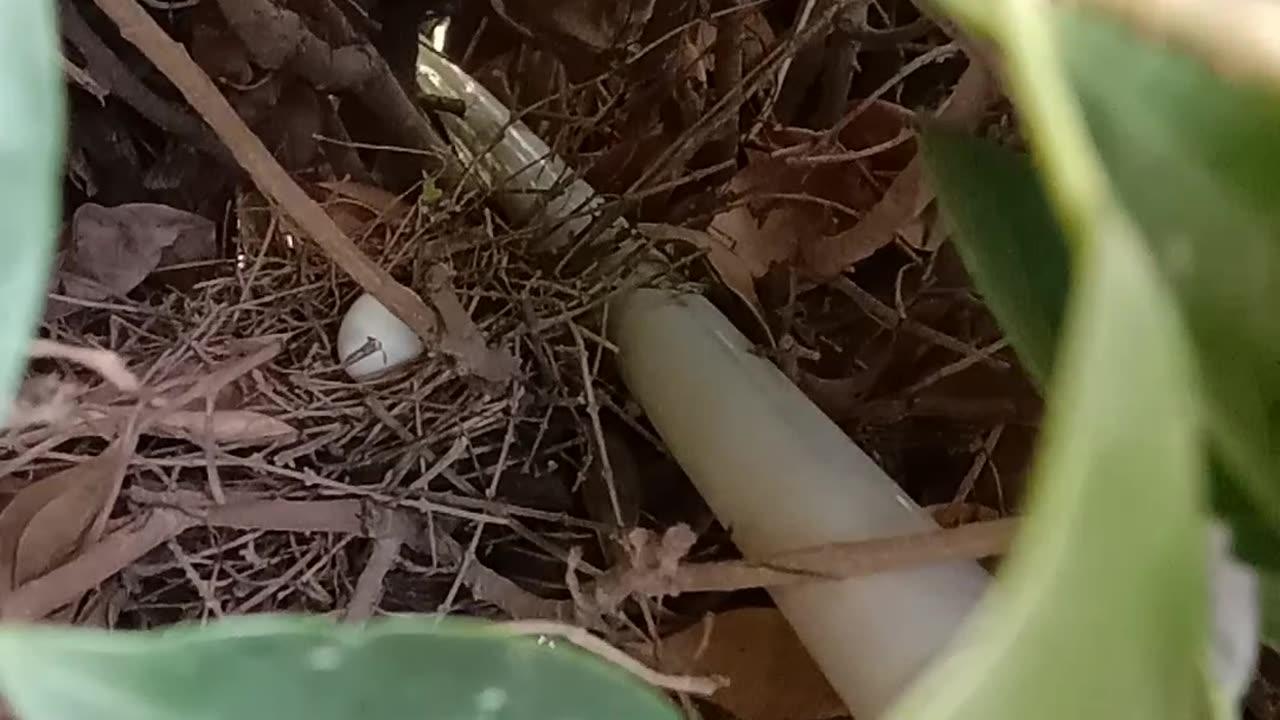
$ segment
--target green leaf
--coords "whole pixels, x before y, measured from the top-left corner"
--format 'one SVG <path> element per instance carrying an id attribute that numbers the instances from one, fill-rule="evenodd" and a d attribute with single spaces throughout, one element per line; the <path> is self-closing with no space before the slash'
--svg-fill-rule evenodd
<path id="1" fill-rule="evenodd" d="M 55 22 L 54 3 L 44 0 L 7 0 L 0 4 L 0 215 L 5 225 L 0 240 L 5 262 L 0 263 L 0 303 L 5 308 L 0 327 L 0 417 L 8 413 L 14 387 L 26 363 L 26 347 L 43 304 L 50 257 L 58 217 L 62 143 L 65 124 L 58 35 Z"/>
<path id="2" fill-rule="evenodd" d="M 1065 241 L 1052 214 L 1042 183 L 1028 159 L 996 144 L 937 127 L 925 133 L 925 151 L 941 204 L 956 225 L 955 242 L 976 286 L 1018 352 L 1029 372 L 1044 384 L 1056 343 L 1067 288 L 1068 260 Z M 1280 530 L 1256 510 L 1240 483 L 1216 460 L 1210 473 L 1214 509 L 1231 523 L 1237 556 L 1255 565 L 1280 571 Z"/>
<path id="3" fill-rule="evenodd" d="M 1064 239 L 1047 200 L 1040 181 L 1028 161 L 995 144 L 939 127 L 925 132 L 924 152 L 942 207 L 956 226 L 956 245 L 974 283 L 1014 347 L 1027 371 L 1042 386 L 1048 382 L 1067 293 L 1069 260 Z"/>
<path id="4" fill-rule="evenodd" d="M 1261 632 L 1263 641 L 1273 649 L 1280 650 L 1280 573 L 1264 571 L 1258 573 L 1259 585 L 1259 602 L 1262 613 L 1262 623 Z"/>
<path id="5" fill-rule="evenodd" d="M 1099 15 L 1061 8 L 1058 17 L 1065 62 L 1087 118 L 1089 128 L 1118 196 L 1142 229 L 1175 291 L 1195 340 L 1215 449 L 1256 507 L 1258 514 L 1280 529 L 1280 325 L 1273 313 L 1280 304 L 1280 203 L 1275 200 L 1280 181 L 1280 95 L 1260 87 L 1229 84 L 1198 61 L 1151 42 Z"/>
<path id="6" fill-rule="evenodd" d="M 23 720 L 67 720 L 75 717 L 102 720 L 354 720 L 409 720 L 461 718 L 485 720 L 677 720 L 679 714 L 661 695 L 618 668 L 591 657 L 560 639 L 516 637 L 494 625 L 459 619 L 394 619 L 361 626 L 336 624 L 316 618 L 258 616 L 225 620 L 202 628 L 182 627 L 163 632 L 108 632 L 47 627 L 7 627 L 0 631 L 0 689 Z"/>
<path id="7" fill-rule="evenodd" d="M 1194 382 L 1189 348 L 1171 297 L 1140 238 L 1120 220 L 1107 223 L 1082 254 L 1051 387 L 1026 524 L 990 595 L 961 639 L 959 649 L 925 677 L 889 716 L 898 720 L 950 720 L 1204 717 L 1207 701 L 1203 672 L 1207 654 L 1206 529 L 1199 502 L 1203 472 L 1194 392 L 1169 392 Z"/>
<path id="8" fill-rule="evenodd" d="M 1262 571 L 1280 571 L 1280 529 L 1259 513 L 1252 500 L 1244 491 L 1245 484 L 1231 476 L 1218 454 L 1211 453 L 1209 475 L 1210 498 L 1214 512 L 1229 523 L 1232 537 L 1232 549 L 1235 556 Z"/>

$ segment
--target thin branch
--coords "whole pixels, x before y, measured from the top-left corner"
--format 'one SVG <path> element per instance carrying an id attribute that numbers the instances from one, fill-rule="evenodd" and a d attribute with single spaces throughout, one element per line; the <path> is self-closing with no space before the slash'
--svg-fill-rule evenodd
<path id="1" fill-rule="evenodd" d="M 742 46 L 745 22 L 744 13 L 736 11 L 737 0 L 724 0 L 726 11 L 716 21 L 716 38 L 714 50 L 714 86 L 716 100 L 724 99 L 739 91 L 743 75 L 743 55 Z M 737 156 L 740 126 L 739 115 L 735 113 L 725 124 L 721 136 L 716 142 L 716 159 L 723 161 L 735 161 Z M 741 99 L 734 98 L 731 102 L 743 103 Z M 725 180 L 733 174 L 725 173 Z"/>
<path id="2" fill-rule="evenodd" d="M 395 565 L 403 542 L 401 538 L 391 536 L 375 539 L 365 567 L 359 576 L 352 598 L 347 607 L 345 618 L 348 622 L 361 622 L 373 616 L 383 592 L 383 586 L 386 576 Z"/>
<path id="3" fill-rule="evenodd" d="M 213 505 L 204 494 L 196 491 L 154 492 L 135 487 L 128 490 L 129 499 L 150 507 L 126 527 L 109 534 L 60 567 L 13 590 L 0 605 L 0 619 L 27 620 L 43 617 L 134 563 L 145 554 L 192 528 L 204 526 L 287 532 L 323 532 L 378 539 L 395 538 L 423 549 L 432 542 L 445 563 L 459 563 L 464 555 L 461 546 L 441 528 L 429 526 L 409 510 L 390 508 L 362 499 L 302 501 L 231 496 L 226 505 Z M 560 618 L 573 616 L 571 603 L 541 598 L 529 593 L 476 560 L 459 572 L 476 599 L 489 602 L 517 618 Z"/>
<path id="4" fill-rule="evenodd" d="M 633 569 L 598 585 L 597 596 L 603 591 L 610 597 L 619 597 L 618 589 L 655 596 L 674 595 L 693 592 L 722 592 L 761 587 L 775 587 L 822 581 L 835 581 L 874 574 L 950 562 L 996 556 L 1007 552 L 1019 527 L 1017 518 L 1005 518 L 999 520 L 967 524 L 953 529 L 942 529 L 908 535 L 825 545 L 780 553 L 756 560 L 680 564 L 672 571 L 660 571 L 650 568 Z"/>

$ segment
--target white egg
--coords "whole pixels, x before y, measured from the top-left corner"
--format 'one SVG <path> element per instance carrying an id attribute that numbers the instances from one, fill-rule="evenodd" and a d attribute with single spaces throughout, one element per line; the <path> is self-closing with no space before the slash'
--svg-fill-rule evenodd
<path id="1" fill-rule="evenodd" d="M 358 297 L 344 316 L 338 333 L 337 348 L 340 362 L 344 362 L 364 348 L 372 338 L 378 345 L 371 354 L 363 357 L 345 368 L 350 377 L 358 382 L 405 364 L 421 356 L 425 345 L 411 328 L 393 315 L 389 310 L 370 294 L 364 293 Z"/>

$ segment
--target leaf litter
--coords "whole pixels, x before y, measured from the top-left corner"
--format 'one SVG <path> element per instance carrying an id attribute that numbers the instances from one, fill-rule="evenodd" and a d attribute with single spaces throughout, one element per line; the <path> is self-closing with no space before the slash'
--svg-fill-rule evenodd
<path id="1" fill-rule="evenodd" d="M 85 542 L 94 543 L 101 534 L 104 517 L 118 493 L 136 442 L 136 436 L 129 434 L 111 444 L 98 456 L 37 481 L 16 495 L 0 513 L 0 603 L 17 587 L 46 573 L 69 559 Z"/>
<path id="2" fill-rule="evenodd" d="M 329 79 L 342 104 L 306 101 L 327 69 L 254 75 L 266 46 L 248 49 L 212 7 L 174 10 L 194 24 L 194 55 L 249 126 L 364 260 L 318 240 L 290 203 L 266 199 L 228 159 L 197 112 L 184 105 L 156 114 L 145 85 L 113 82 L 106 100 L 138 111 L 125 120 L 76 103 L 72 114 L 77 178 L 94 180 L 94 194 L 70 190 L 62 255 L 42 333 L 50 341 L 115 357 L 139 382 L 121 389 L 67 355 L 34 359 L 24 408 L 0 434 L 0 473 L 11 497 L 0 515 L 0 545 L 6 564 L 0 616 L 33 619 L 76 608 L 119 627 L 154 627 L 222 612 L 308 612 L 362 617 L 443 609 L 486 617 L 578 622 L 629 648 L 658 640 L 688 657 L 699 617 L 717 616 L 708 656 L 726 664 L 686 666 L 738 681 L 712 699 L 743 719 L 790 716 L 750 691 L 771 686 L 769 652 L 736 653 L 734 646 L 799 652 L 774 610 L 744 611 L 737 591 L 620 598 L 613 612 L 599 613 L 588 599 L 628 555 L 628 529 L 584 500 L 585 493 L 627 499 L 624 521 L 658 533 L 684 522 L 694 529 L 672 568 L 737 559 L 732 543 L 667 454 L 613 372 L 601 306 L 626 280 L 589 241 L 560 257 L 540 257 L 532 230 L 508 225 L 475 187 L 457 185 L 448 149 L 421 141 L 433 131 L 398 111 L 431 98 L 371 98 Z M 658 283 L 702 288 L 762 341 L 762 350 L 794 376 L 921 503 L 1004 509 L 1018 504 L 1022 467 L 1003 456 L 1015 437 L 1033 436 L 1035 415 L 994 402 L 979 408 L 936 375 L 959 362 L 977 363 L 994 398 L 1024 390 L 1013 358 L 981 355 L 1000 336 L 938 232 L 920 176 L 913 176 L 916 118 L 939 107 L 976 127 L 988 105 L 987 90 L 954 54 L 936 52 L 948 39 L 935 29 L 916 47 L 871 51 L 843 106 L 851 119 L 839 133 L 758 122 L 776 86 L 765 82 L 742 97 L 736 138 L 695 136 L 719 97 L 715 59 L 722 16 L 701 16 L 689 2 L 587 14 L 564 0 L 547 7 L 507 1 L 511 17 L 481 17 L 498 31 L 473 47 L 447 48 L 571 162 L 608 182 L 655 245 L 671 250 L 671 269 Z M 424 299 L 439 351 L 371 383 L 352 384 L 336 362 L 333 341 L 341 314 L 363 288 L 351 275 L 369 270 Z M 750 5 L 742 33 L 743 85 L 760 62 L 775 79 L 794 16 Z M 805 717 L 836 717 L 810 667 L 796 661 L 797 707 Z M 689 142 L 707 148 L 649 187 L 632 187 L 669 149 Z M 114 37 L 107 44 L 130 74 L 156 73 Z M 330 40 L 362 32 L 326 17 L 307 17 Z M 634 42 L 620 65 L 595 47 L 606 37 Z M 909 24 L 916 13 L 907 3 L 889 2 L 886 26 Z M 931 52 L 952 64 L 935 73 L 933 60 L 902 68 Z M 826 282 L 856 277 L 857 297 Z M 632 621 L 655 609 L 655 624 L 639 631 Z M 161 188 L 152 181 L 161 170 L 181 180 Z M 383 46 L 392 73 L 406 68 Z M 101 81 L 102 65 L 76 63 Z"/>
<path id="3" fill-rule="evenodd" d="M 83 203 L 74 213 L 70 228 L 70 244 L 59 272 L 59 280 L 66 293 L 83 299 L 98 300 L 127 295 L 161 264 L 179 264 L 213 259 L 215 254 L 216 227 L 213 222 L 197 214 L 155 203 L 131 203 L 108 208 L 94 203 Z"/>

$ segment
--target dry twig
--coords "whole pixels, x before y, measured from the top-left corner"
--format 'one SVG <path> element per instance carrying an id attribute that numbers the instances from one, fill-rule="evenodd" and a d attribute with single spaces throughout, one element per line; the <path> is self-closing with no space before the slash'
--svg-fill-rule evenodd
<path id="1" fill-rule="evenodd" d="M 462 560 L 462 547 L 439 529 L 424 528 L 410 511 L 388 509 L 359 499 L 299 501 L 232 496 L 225 505 L 213 505 L 201 494 L 188 491 L 173 493 L 155 493 L 135 488 L 128 493 L 131 499 L 151 505 L 128 525 L 108 535 L 69 562 L 15 589 L 0 605 L 0 617 L 13 620 L 41 618 L 142 558 L 145 554 L 190 529 L 204 526 L 259 530 L 335 533 L 377 539 L 392 538 L 426 547 L 428 533 L 435 538 L 430 542 L 448 563 Z M 536 598 L 473 559 L 462 578 L 477 598 L 490 602 L 517 618 L 561 618 L 573 615 L 564 603 Z"/>
<path id="2" fill-rule="evenodd" d="M 761 587 L 773 587 L 820 581 L 834 581 L 878 573 L 962 560 L 971 560 L 1003 554 L 1010 546 L 1018 526 L 1017 519 L 1007 518 L 909 535 L 826 545 L 780 553 L 757 560 L 742 560 L 711 563 L 685 563 L 665 568 L 661 566 L 629 569 L 597 585 L 596 596 L 606 601 L 636 592 L 653 596 L 675 595 L 692 592 L 729 591 Z"/>

